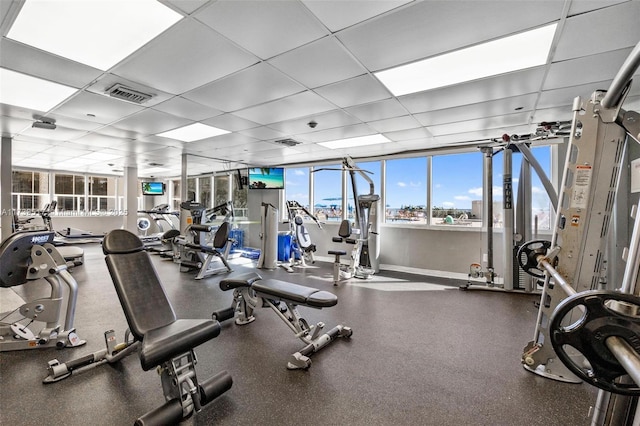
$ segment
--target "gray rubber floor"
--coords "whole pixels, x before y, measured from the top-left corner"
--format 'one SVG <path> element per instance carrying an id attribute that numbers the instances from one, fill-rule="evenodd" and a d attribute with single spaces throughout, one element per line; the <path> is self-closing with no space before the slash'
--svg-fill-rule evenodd
<path id="1" fill-rule="evenodd" d="M 460 291 L 452 280 L 383 271 L 369 281 L 355 280 L 333 287 L 331 279 L 331 263 L 319 263 L 307 269 L 259 271 L 263 275 L 335 292 L 340 299 L 336 307 L 320 310 L 298 308 L 309 323 L 323 321 L 328 328 L 340 323 L 353 327 L 352 339 L 339 339 L 313 356 L 310 370 L 287 371 L 288 356 L 305 346 L 269 308 L 256 311 L 257 321 L 245 326 L 224 323 L 220 336 L 196 348 L 200 381 L 226 369 L 235 380 L 232 389 L 183 424 L 214 425 L 589 425 L 588 409 L 595 402 L 596 390 L 585 384 L 566 384 L 545 379 L 524 370 L 519 360 L 523 348 L 533 336 L 537 296 L 479 291 Z M 98 245 L 85 245 L 86 263 L 72 272 L 80 287 L 75 325 L 80 337 L 88 341 L 84 347 L 69 349 L 46 349 L 0 353 L 0 425 L 125 425 L 164 402 L 160 381 L 155 371 L 143 372 L 136 354 L 115 365 L 102 365 L 53 384 L 43 385 L 48 360 L 56 358 L 63 362 L 104 348 L 103 331 L 114 329 L 121 340 L 127 325 Z M 234 262 L 234 272 L 196 281 L 193 273 L 180 273 L 176 264 L 155 256 L 153 260 L 179 318 L 209 318 L 213 311 L 230 305 L 232 294 L 218 289 L 220 278 L 252 270 L 252 263 Z M 48 293 L 45 281 L 11 288 L 26 300 Z"/>

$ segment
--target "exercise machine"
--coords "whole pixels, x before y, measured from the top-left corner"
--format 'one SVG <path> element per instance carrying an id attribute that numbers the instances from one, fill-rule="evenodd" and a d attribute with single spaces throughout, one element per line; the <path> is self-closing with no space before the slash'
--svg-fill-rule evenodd
<path id="1" fill-rule="evenodd" d="M 522 245 L 518 254 L 519 265 L 528 273 L 545 280 L 533 340 L 523 349 L 522 360 L 525 369 L 544 377 L 566 382 L 577 383 L 583 380 L 600 387 L 592 424 L 634 424 L 635 410 L 640 380 L 640 336 L 638 332 L 638 298 L 627 294 L 637 293 L 639 258 L 640 220 L 636 207 L 632 212 L 634 226 L 626 256 L 625 270 L 621 285 L 607 282 L 607 242 L 619 183 L 629 142 L 640 142 L 640 113 L 621 109 L 631 85 L 631 78 L 640 65 L 640 43 L 638 43 L 617 74 L 608 91 L 596 91 L 587 99 L 576 98 L 573 107 L 574 114 L 568 151 L 559 199 L 556 226 L 551 241 L 530 241 Z M 626 394 L 635 396 L 628 400 L 616 398 L 615 393 Z M 624 382 L 623 371 L 635 381 L 635 385 Z M 607 291 L 610 284 L 620 289 L 614 293 Z"/>
<path id="2" fill-rule="evenodd" d="M 49 362 L 49 376 L 44 379 L 44 383 L 52 383 L 70 376 L 74 370 L 93 367 L 108 362 L 116 362 L 135 350 L 139 351 L 140 364 L 145 372 L 155 368 L 160 376 L 165 400 L 164 404 L 137 419 L 136 425 L 158 425 L 175 424 L 197 412 L 232 387 L 232 378 L 225 370 L 202 382 L 198 381 L 195 366 L 197 361 L 194 348 L 218 336 L 220 332 L 220 322 L 208 319 L 178 319 L 141 240 L 134 234 L 126 230 L 113 230 L 103 240 L 103 250 L 108 269 L 125 315 L 133 342 L 126 338 L 122 344 L 116 346 L 113 331 L 105 333 L 107 349 L 64 364 L 54 360 Z"/>
<path id="3" fill-rule="evenodd" d="M 137 220 L 137 226 L 140 237 L 148 250 L 162 254 L 172 251 L 171 239 L 180 234 L 177 230 L 177 225 L 179 214 L 178 212 L 170 211 L 170 206 L 167 204 L 159 204 L 151 209 L 138 211 L 139 216 Z M 152 221 L 159 231 L 147 236 L 152 225 Z"/>
<path id="4" fill-rule="evenodd" d="M 186 272 L 194 269 L 198 270 L 195 279 L 199 280 L 223 272 L 231 272 L 232 270 L 228 263 L 228 256 L 234 241 L 229 237 L 231 224 L 227 218 L 219 225 L 201 223 L 206 210 L 201 204 L 191 201 L 181 203 L 181 209 L 188 211 L 191 222 L 187 227 L 184 234 L 173 238 L 174 252 L 174 261 L 179 264 L 181 272 Z M 212 261 L 220 260 L 221 266 Z"/>
<path id="5" fill-rule="evenodd" d="M 354 227 L 346 219 L 341 223 L 337 237 L 332 238 L 332 242 L 345 242 L 351 246 L 351 250 L 333 249 L 327 252 L 334 257 L 334 266 L 333 281 L 336 286 L 340 280 L 353 278 L 368 279 L 379 271 L 380 236 L 379 231 L 379 220 L 378 215 L 380 208 L 380 196 L 376 194 L 373 181 L 368 175 L 368 171 L 358 168 L 352 159 L 348 157 L 343 160 L 342 170 L 349 172 L 355 204 L 354 212 L 355 216 Z M 358 194 L 356 175 L 360 175 L 367 183 L 370 191 L 366 194 Z M 350 252 L 350 261 L 344 264 L 340 258 Z"/>
<path id="6" fill-rule="evenodd" d="M 315 263 L 314 254 L 316 251 L 316 245 L 312 243 L 310 235 L 304 223 L 305 216 L 309 218 L 315 222 L 319 229 L 322 229 L 322 225 L 317 218 L 296 201 L 286 201 L 287 213 L 288 213 L 289 233 L 291 237 L 291 255 L 288 261 L 281 264 L 287 270 L 291 272 L 291 268 L 296 266 L 305 267 L 309 264 Z"/>
<path id="7" fill-rule="evenodd" d="M 304 306 L 317 309 L 328 308 L 336 305 L 338 301 L 337 296 L 329 292 L 288 282 L 272 279 L 263 279 L 259 274 L 251 272 L 234 277 L 221 280 L 219 285 L 223 291 L 234 290 L 233 299 L 231 307 L 214 312 L 212 318 L 220 322 L 234 318 L 237 325 L 245 325 L 255 321 L 254 310 L 260 307 L 268 307 L 280 317 L 294 333 L 307 345 L 292 355 L 287 364 L 287 369 L 308 369 L 311 364 L 310 356 L 339 337 L 349 337 L 353 334 L 351 328 L 343 325 L 338 325 L 323 333 L 325 324 L 321 322 L 310 326 L 304 318 L 298 313 L 298 306 Z"/>
<path id="8" fill-rule="evenodd" d="M 54 239 L 54 233 L 50 231 L 25 231 L 11 234 L 0 246 L 0 285 L 6 288 L 24 284 L 44 278 L 51 287 L 50 295 L 24 304 L 14 311 L 2 314 L 0 321 L 0 351 L 5 351 L 51 347 L 63 348 L 80 346 L 87 343 L 78 337 L 74 327 L 74 320 L 78 289 L 77 283 L 68 270 L 67 263 L 52 243 Z M 30 330 L 34 323 L 44 323 L 43 328 L 36 332 Z M 7 320 L 13 316 L 20 316 L 17 320 Z M 66 312 L 61 311 L 66 305 Z"/>
<path id="9" fill-rule="evenodd" d="M 260 244 L 260 254 L 257 263 L 257 269 L 274 269 L 278 267 L 277 255 L 278 253 L 278 209 L 270 203 L 263 203 L 261 205 L 261 221 Z"/>

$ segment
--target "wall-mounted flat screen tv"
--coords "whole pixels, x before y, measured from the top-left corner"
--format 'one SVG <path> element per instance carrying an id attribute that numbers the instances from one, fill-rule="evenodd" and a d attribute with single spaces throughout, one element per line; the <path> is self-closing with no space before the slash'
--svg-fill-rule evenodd
<path id="1" fill-rule="evenodd" d="M 142 191 L 143 195 L 164 195 L 165 191 L 165 187 L 163 182 L 143 182 L 142 185 Z"/>
<path id="2" fill-rule="evenodd" d="M 248 168 L 248 185 L 250 189 L 284 189 L 284 168 Z"/>

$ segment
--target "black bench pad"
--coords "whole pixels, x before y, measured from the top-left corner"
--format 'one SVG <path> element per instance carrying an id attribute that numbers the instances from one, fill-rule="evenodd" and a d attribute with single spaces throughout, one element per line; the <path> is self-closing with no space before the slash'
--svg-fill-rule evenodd
<path id="1" fill-rule="evenodd" d="M 347 253 L 346 251 L 342 250 L 330 250 L 329 249 L 328 254 L 335 255 L 346 255 Z"/>
<path id="2" fill-rule="evenodd" d="M 226 291 L 237 288 L 242 287 L 248 287 L 252 285 L 255 281 L 263 279 L 259 274 L 252 272 L 246 273 L 227 278 L 221 280 L 219 284 L 221 290 Z"/>
<path id="3" fill-rule="evenodd" d="M 201 232 L 211 232 L 219 228 L 215 225 L 194 224 L 190 225 L 190 227 L 191 231 Z"/>
<path id="4" fill-rule="evenodd" d="M 317 289 L 296 284 L 272 279 L 253 282 L 252 289 L 262 296 L 270 297 L 294 302 L 295 303 L 317 308 L 330 307 L 336 305 L 338 301 L 337 296 L 327 291 L 321 291 Z"/>
<path id="5" fill-rule="evenodd" d="M 193 319 L 179 319 L 169 325 L 148 331 L 143 337 L 140 358 L 143 370 L 147 371 L 171 359 L 176 356 L 186 352 L 193 348 L 219 335 L 220 331 L 220 326 L 219 322 L 211 320 Z"/>

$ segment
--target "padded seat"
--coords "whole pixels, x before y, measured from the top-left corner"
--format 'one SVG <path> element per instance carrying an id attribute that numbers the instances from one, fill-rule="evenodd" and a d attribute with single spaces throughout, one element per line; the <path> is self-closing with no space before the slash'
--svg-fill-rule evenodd
<path id="1" fill-rule="evenodd" d="M 142 367 L 145 371 L 172 359 L 217 336 L 220 331 L 219 322 L 206 319 L 177 319 L 154 267 L 140 239 L 129 231 L 119 229 L 109 232 L 103 242 L 103 251 L 106 255 L 106 262 L 131 332 L 136 339 L 142 342 L 140 357 Z"/>
<path id="2" fill-rule="evenodd" d="M 267 279 L 254 282 L 251 288 L 256 292 L 266 296 L 291 301 L 298 304 L 319 308 L 330 307 L 336 305 L 338 300 L 336 295 L 325 291 L 321 291 L 317 289 L 296 284 L 272 279 Z"/>
<path id="3" fill-rule="evenodd" d="M 144 335 L 140 352 L 140 359 L 143 370 L 147 371 L 164 362 L 169 359 L 186 352 L 195 347 L 219 335 L 221 327 L 217 321 L 185 319 L 179 319 L 169 325 L 151 330 Z"/>
<path id="4" fill-rule="evenodd" d="M 348 253 L 344 250 L 330 250 L 329 249 L 328 254 L 335 255 L 345 255 Z"/>
<path id="5" fill-rule="evenodd" d="M 189 226 L 191 231 L 202 232 L 210 232 L 214 231 L 217 227 L 216 225 L 209 225 L 197 224 L 193 224 Z"/>

